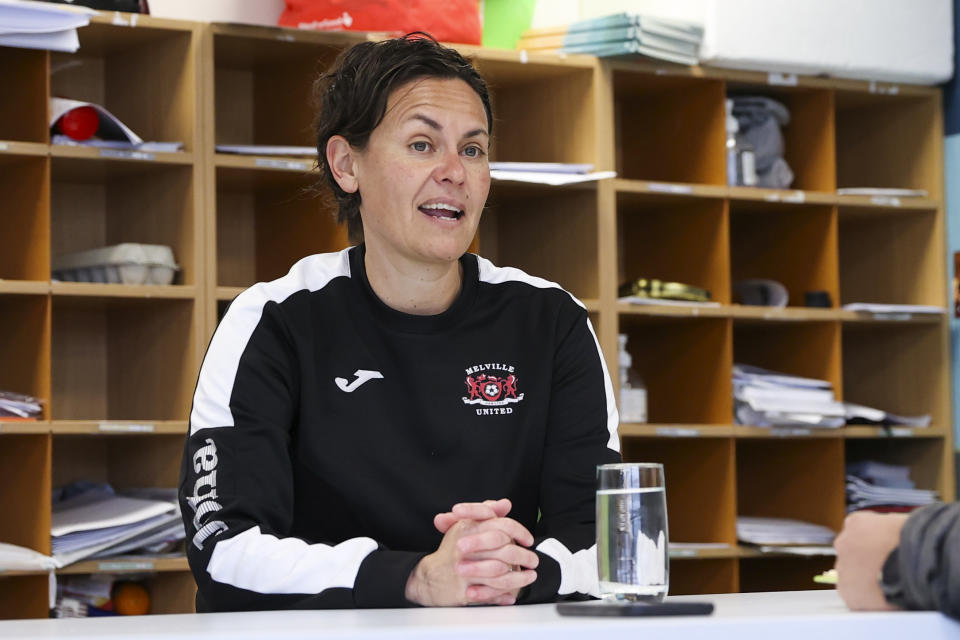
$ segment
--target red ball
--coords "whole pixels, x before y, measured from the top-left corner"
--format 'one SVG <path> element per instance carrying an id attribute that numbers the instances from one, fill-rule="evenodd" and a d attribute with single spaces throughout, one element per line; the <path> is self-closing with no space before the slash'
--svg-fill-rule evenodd
<path id="1" fill-rule="evenodd" d="M 61 133 L 74 140 L 81 141 L 91 138 L 96 132 L 99 126 L 99 116 L 97 111 L 93 107 L 87 106 L 82 106 L 70 110 L 63 114 L 58 122 L 58 126 Z"/>

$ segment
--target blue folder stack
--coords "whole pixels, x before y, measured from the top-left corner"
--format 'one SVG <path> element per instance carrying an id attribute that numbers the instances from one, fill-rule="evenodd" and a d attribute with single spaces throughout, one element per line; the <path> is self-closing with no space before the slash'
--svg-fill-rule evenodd
<path id="1" fill-rule="evenodd" d="M 561 27 L 528 30 L 516 46 L 521 49 L 570 53 L 584 53 L 604 57 L 639 56 L 695 66 L 699 60 L 699 50 L 703 35 L 702 26 L 693 23 L 630 13 L 621 13 L 580 21 Z"/>

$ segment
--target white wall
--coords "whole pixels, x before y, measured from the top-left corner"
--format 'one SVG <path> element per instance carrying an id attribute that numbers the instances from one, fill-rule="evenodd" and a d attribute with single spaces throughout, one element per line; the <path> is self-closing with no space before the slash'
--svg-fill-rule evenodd
<path id="1" fill-rule="evenodd" d="M 151 14 L 156 17 L 182 19 L 205 22 L 233 22 L 259 24 L 275 26 L 285 7 L 285 0 L 149 0 Z"/>

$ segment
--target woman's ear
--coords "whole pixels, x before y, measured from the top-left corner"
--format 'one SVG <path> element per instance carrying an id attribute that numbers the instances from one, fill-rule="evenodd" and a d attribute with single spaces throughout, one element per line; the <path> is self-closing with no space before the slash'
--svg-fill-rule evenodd
<path id="1" fill-rule="evenodd" d="M 355 157 L 355 151 L 344 137 L 339 135 L 334 135 L 328 139 L 326 147 L 326 161 L 336 182 L 345 193 L 357 193 L 359 186 L 357 176 Z"/>

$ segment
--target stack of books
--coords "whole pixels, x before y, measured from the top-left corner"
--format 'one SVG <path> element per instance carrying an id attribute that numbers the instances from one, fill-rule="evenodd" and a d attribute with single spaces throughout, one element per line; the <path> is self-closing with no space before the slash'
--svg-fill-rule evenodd
<path id="1" fill-rule="evenodd" d="M 874 408 L 837 400 L 831 383 L 827 381 L 791 375 L 742 364 L 736 364 L 733 369 L 733 384 L 736 424 L 765 427 L 812 427 L 837 428 L 846 425 L 870 425 L 874 426 L 923 428 L 931 426 L 931 418 L 929 414 L 910 416 L 899 415 Z"/>
<path id="2" fill-rule="evenodd" d="M 867 509 L 883 512 L 910 512 L 918 507 L 937 502 L 938 498 L 937 492 L 929 490 L 917 489 L 910 477 L 910 470 L 908 466 L 887 464 L 870 460 L 847 464 L 847 490 L 848 511 Z"/>
<path id="3" fill-rule="evenodd" d="M 789 548 L 799 546 L 804 548 L 803 555 L 823 554 L 826 550 L 821 548 L 831 544 L 836 534 L 833 530 L 825 526 L 798 520 L 779 518 L 738 516 L 736 520 L 737 536 L 739 541 L 761 547 L 762 551 L 774 552 L 778 551 L 790 553 Z"/>
<path id="4" fill-rule="evenodd" d="M 599 57 L 640 56 L 682 64 L 695 65 L 699 63 L 699 51 L 703 36 L 703 26 L 694 23 L 630 13 L 621 13 L 580 21 L 565 26 L 526 30 L 516 48 L 537 51 L 592 54 Z"/>
<path id="5" fill-rule="evenodd" d="M 158 553 L 166 551 L 186 537 L 174 489 L 154 489 L 132 490 L 118 496 L 108 485 L 98 485 L 85 488 L 62 500 L 53 500 L 51 527 L 53 558 L 57 565 L 62 567 L 87 558 L 99 558 L 134 552 Z"/>
<path id="6" fill-rule="evenodd" d="M 836 400 L 832 386 L 828 381 L 789 375 L 738 363 L 733 369 L 733 382 L 735 406 L 735 420 L 737 424 L 766 427 L 791 426 L 834 428 L 841 427 L 846 423 L 846 411 L 844 405 Z"/>

